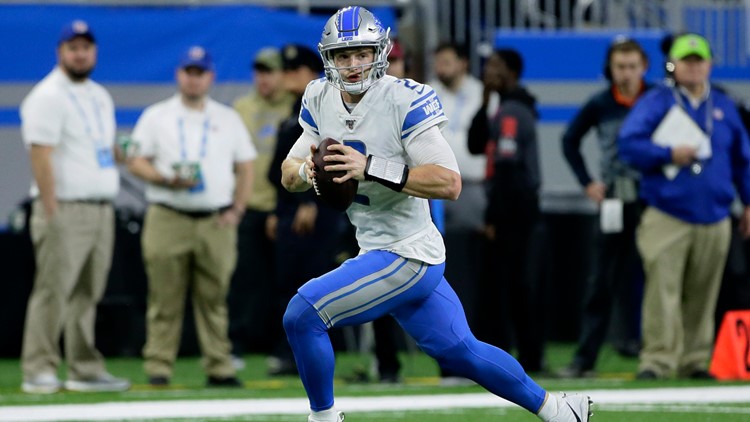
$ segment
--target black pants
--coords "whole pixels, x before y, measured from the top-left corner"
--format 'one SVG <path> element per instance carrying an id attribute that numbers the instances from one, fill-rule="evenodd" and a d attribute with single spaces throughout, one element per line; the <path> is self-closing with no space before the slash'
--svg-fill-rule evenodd
<path id="1" fill-rule="evenodd" d="M 249 352 L 270 352 L 268 340 L 270 333 L 269 327 L 272 323 L 270 319 L 272 307 L 268 300 L 272 295 L 275 282 L 274 265 L 275 260 L 274 243 L 266 236 L 265 226 L 268 213 L 248 209 L 238 227 L 238 258 L 227 299 L 229 316 L 229 337 L 232 343 L 232 353 L 238 355 Z"/>
<path id="2" fill-rule="evenodd" d="M 606 339 L 613 309 L 618 301 L 621 306 L 619 308 L 625 311 L 625 325 L 631 327 L 625 329 L 635 341 L 638 337 L 638 327 L 638 322 L 637 309 L 633 285 L 637 275 L 641 272 L 641 264 L 635 241 L 635 233 L 644 207 L 639 201 L 623 205 L 623 231 L 619 233 L 607 234 L 600 233 L 600 245 L 597 251 L 594 276 L 585 296 L 580 336 L 576 353 L 574 357 L 574 363 L 586 371 L 594 368 L 601 347 Z"/>
<path id="3" fill-rule="evenodd" d="M 535 192 L 508 192 L 491 199 L 492 211 L 489 220 L 495 227 L 495 239 L 491 244 L 488 259 L 489 266 L 478 295 L 478 321 L 476 333 L 478 338 L 508 351 L 517 348 L 519 361 L 527 372 L 536 372 L 543 369 L 544 336 L 544 294 L 546 290 L 542 288 L 543 274 L 537 271 L 540 262 L 544 262 L 540 239 L 541 230 L 538 197 Z"/>

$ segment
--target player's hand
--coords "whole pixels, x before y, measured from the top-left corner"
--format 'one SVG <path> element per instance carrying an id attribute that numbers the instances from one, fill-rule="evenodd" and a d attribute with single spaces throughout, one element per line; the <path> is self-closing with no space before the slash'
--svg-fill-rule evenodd
<path id="1" fill-rule="evenodd" d="M 697 149 L 693 147 L 687 146 L 676 146 L 671 148 L 671 154 L 673 163 L 679 166 L 684 166 L 688 165 L 697 159 Z"/>
<path id="2" fill-rule="evenodd" d="M 265 234 L 270 240 L 275 241 L 277 237 L 278 217 L 276 214 L 269 214 L 266 219 L 265 224 Z"/>
<path id="3" fill-rule="evenodd" d="M 176 190 L 180 190 L 189 189 L 197 185 L 198 182 L 195 180 L 181 178 L 175 175 L 172 179 L 166 179 L 163 185 L 168 188 Z"/>
<path id="4" fill-rule="evenodd" d="M 496 229 L 494 225 L 490 224 L 486 224 L 484 227 L 483 231 L 486 238 L 491 241 L 494 241 L 496 237 Z"/>
<path id="5" fill-rule="evenodd" d="M 750 238 L 750 206 L 745 206 L 739 222 L 739 230 L 744 239 Z"/>
<path id="6" fill-rule="evenodd" d="M 219 227 L 226 227 L 228 226 L 235 227 L 241 222 L 242 216 L 239 211 L 235 210 L 234 208 L 230 208 L 220 213 L 218 217 L 218 223 Z"/>
<path id="7" fill-rule="evenodd" d="M 312 180 L 315 175 L 314 167 L 315 168 L 312 157 L 317 150 L 317 147 L 314 145 L 310 145 L 310 154 L 307 155 L 304 160 L 305 164 L 303 170 L 306 176 L 306 182 L 312 186 Z"/>
<path id="8" fill-rule="evenodd" d="M 56 214 L 58 207 L 58 202 L 56 198 L 52 198 L 48 201 L 43 199 L 42 202 L 45 218 L 48 222 L 52 220 Z"/>
<path id="9" fill-rule="evenodd" d="M 318 211 L 317 207 L 315 203 L 307 203 L 299 205 L 292 224 L 292 231 L 296 234 L 301 236 L 312 233 L 315 228 L 315 223 Z"/>
<path id="10" fill-rule="evenodd" d="M 606 193 L 606 187 L 604 183 L 596 181 L 592 181 L 586 186 L 585 190 L 586 196 L 598 204 L 604 200 Z"/>
<path id="11" fill-rule="evenodd" d="M 364 174 L 367 162 L 367 157 L 352 147 L 341 144 L 328 145 L 328 151 L 339 151 L 344 155 L 332 154 L 322 158 L 331 165 L 325 165 L 325 171 L 347 171 L 344 176 L 331 179 L 337 183 L 342 183 L 350 179 L 354 179 L 360 181 L 364 180 Z"/>

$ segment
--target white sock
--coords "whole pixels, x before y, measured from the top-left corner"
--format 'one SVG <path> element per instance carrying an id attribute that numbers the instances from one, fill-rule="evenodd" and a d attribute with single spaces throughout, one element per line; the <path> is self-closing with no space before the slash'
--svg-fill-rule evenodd
<path id="1" fill-rule="evenodd" d="M 319 412 L 312 411 L 312 417 L 315 421 L 326 422 L 330 421 L 331 422 L 338 422 L 338 413 L 333 407 Z"/>
<path id="2" fill-rule="evenodd" d="M 547 396 L 542 406 L 536 415 L 543 421 L 548 421 L 554 417 L 558 415 L 558 398 L 555 394 L 547 393 Z"/>

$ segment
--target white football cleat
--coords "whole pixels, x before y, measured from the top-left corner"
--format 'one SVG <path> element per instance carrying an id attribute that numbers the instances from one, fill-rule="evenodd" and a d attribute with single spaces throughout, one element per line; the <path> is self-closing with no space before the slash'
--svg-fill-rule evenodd
<path id="1" fill-rule="evenodd" d="M 558 412 L 556 416 L 549 420 L 549 422 L 588 422 L 593 413 L 591 410 L 591 406 L 593 403 L 589 396 L 581 394 L 570 394 L 563 393 L 559 394 L 550 394 L 557 400 L 558 408 Z"/>
<path id="2" fill-rule="evenodd" d="M 345 416 L 343 412 L 339 411 L 337 414 L 337 418 L 334 422 L 342 422 L 345 420 Z M 318 419 L 314 418 L 312 414 L 308 416 L 308 422 L 328 422 L 330 421 L 325 421 L 321 419 Z"/>

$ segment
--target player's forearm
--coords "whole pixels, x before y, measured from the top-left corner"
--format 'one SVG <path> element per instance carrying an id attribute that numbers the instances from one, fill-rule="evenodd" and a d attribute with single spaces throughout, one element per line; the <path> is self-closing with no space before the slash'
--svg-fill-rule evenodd
<path id="1" fill-rule="evenodd" d="M 50 146 L 32 144 L 30 152 L 30 157 L 32 172 L 39 191 L 39 196 L 46 214 L 51 217 L 57 207 L 57 201 L 55 187 L 54 173 L 51 159 L 51 155 L 54 148 Z"/>
<path id="2" fill-rule="evenodd" d="M 282 178 L 281 182 L 284 188 L 291 192 L 300 192 L 308 190 L 311 186 L 307 181 L 303 180 L 300 174 L 300 166 L 305 162 L 303 159 L 293 158 L 287 158 L 282 163 Z"/>
<path id="3" fill-rule="evenodd" d="M 430 164 L 410 169 L 407 181 L 402 192 L 418 197 L 432 199 L 439 199 L 456 200 L 460 194 L 462 186 L 460 175 L 453 171 L 438 165 Z"/>

